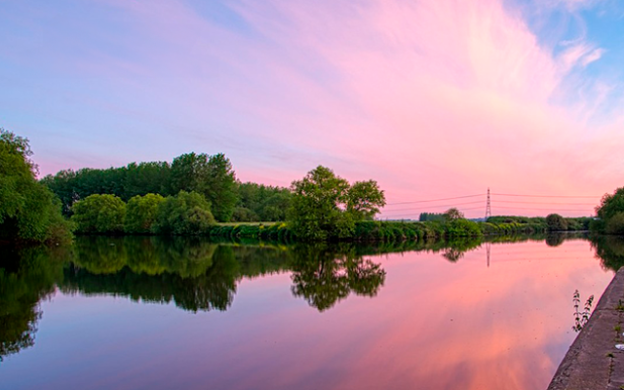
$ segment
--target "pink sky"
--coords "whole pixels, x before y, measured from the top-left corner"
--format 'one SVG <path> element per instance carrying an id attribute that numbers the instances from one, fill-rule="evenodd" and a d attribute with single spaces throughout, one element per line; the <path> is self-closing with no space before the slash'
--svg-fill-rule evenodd
<path id="1" fill-rule="evenodd" d="M 614 107 L 621 106 L 619 63 L 607 37 L 591 34 L 597 27 L 592 15 L 601 15 L 609 1 L 553 1 L 536 4 L 518 1 L 481 0 L 365 1 L 358 2 L 242 1 L 206 6 L 192 2 L 155 1 L 148 6 L 141 3 L 107 0 L 60 17 L 68 20 L 64 28 L 52 32 L 45 9 L 20 16 L 1 16 L 32 35 L 12 33 L 6 40 L 14 45 L 1 57 L 9 66 L 0 67 L 0 78 L 10 79 L 8 105 L 3 126 L 30 139 L 43 175 L 65 168 L 119 166 L 132 161 L 167 160 L 186 152 L 225 153 L 231 160 L 240 179 L 287 186 L 321 163 L 351 181 L 374 178 L 385 191 L 389 203 L 484 193 L 489 186 L 496 193 L 599 196 L 585 201 L 597 205 L 600 196 L 621 186 L 622 161 L 618 154 L 624 145 L 623 116 Z M 494 214 L 547 214 L 541 210 L 498 209 L 493 202 Z M 561 215 L 590 215 L 594 206 L 583 206 Z M 468 217 L 482 216 L 484 207 L 465 211 Z M 397 216 L 389 205 L 383 216 Z M 35 48 L 44 61 L 26 52 Z"/>

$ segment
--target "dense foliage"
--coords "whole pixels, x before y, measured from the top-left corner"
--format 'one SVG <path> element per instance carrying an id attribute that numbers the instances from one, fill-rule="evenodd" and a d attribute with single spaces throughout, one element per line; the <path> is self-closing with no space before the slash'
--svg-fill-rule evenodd
<path id="1" fill-rule="evenodd" d="M 232 221 L 237 222 L 255 222 L 262 221 L 267 222 L 286 221 L 286 211 L 290 207 L 291 193 L 287 188 L 268 186 L 249 182 L 239 184 L 238 190 L 239 198 L 239 202 L 233 213 Z"/>
<path id="2" fill-rule="evenodd" d="M 64 214 L 71 215 L 73 203 L 94 194 L 112 194 L 128 202 L 132 197 L 151 193 L 163 196 L 175 195 L 182 190 L 189 192 L 194 191 L 202 194 L 212 205 L 212 212 L 219 221 L 229 221 L 238 201 L 236 177 L 230 162 L 222 153 L 211 156 L 204 154 L 188 153 L 175 158 L 171 164 L 164 162 L 154 162 L 132 163 L 120 168 L 98 169 L 63 170 L 53 176 L 49 175 L 40 181 L 46 185 L 62 200 Z"/>
<path id="3" fill-rule="evenodd" d="M 200 194 L 196 192 L 191 192 L 181 191 L 175 196 L 168 196 L 158 207 L 155 220 L 152 227 L 153 232 L 159 234 L 188 235 L 208 234 L 211 226 L 215 224 L 215 220 L 211 212 L 210 205 L 206 199 Z"/>
<path id="4" fill-rule="evenodd" d="M 444 213 L 436 213 L 424 212 L 419 215 L 419 220 L 420 222 L 431 221 L 440 221 L 440 222 L 445 220 Z"/>
<path id="5" fill-rule="evenodd" d="M 75 224 L 77 233 L 88 234 L 119 234 L 124 232 L 124 220 L 126 212 L 126 205 L 119 197 L 108 194 L 93 194 L 84 199 L 77 202 L 72 206 L 73 214 L 71 219 Z"/>
<path id="6" fill-rule="evenodd" d="M 301 180 L 293 182 L 291 187 L 292 193 L 291 205 L 288 215 L 289 224 L 295 234 L 299 239 L 312 241 L 319 240 L 348 238 L 353 235 L 355 228 L 355 222 L 366 219 L 372 219 L 375 214 L 379 212 L 379 207 L 385 206 L 385 199 L 383 191 L 379 189 L 376 181 L 358 182 L 351 185 L 345 180 L 335 175 L 333 171 L 323 166 L 319 166 L 311 171 Z"/>
<path id="7" fill-rule="evenodd" d="M 147 234 L 151 233 L 154 222 L 155 221 L 159 205 L 165 200 L 161 195 L 149 193 L 144 196 L 137 195 L 130 199 L 127 204 L 124 222 L 124 232 L 132 234 Z"/>
<path id="8" fill-rule="evenodd" d="M 17 136 L 10 132 L 0 128 L 0 240 L 15 241 L 21 240 L 43 242 L 43 241 L 56 242 L 69 240 L 71 235 L 68 223 L 63 218 L 60 211 L 60 204 L 46 187 L 37 182 L 35 178 L 36 166 L 30 159 L 32 153 L 27 139 Z"/>
<path id="9" fill-rule="evenodd" d="M 552 213 L 554 214 L 549 214 L 546 218 L 546 223 L 548 231 L 566 231 L 568 228 L 568 224 L 564 217 L 558 214 Z"/>
<path id="10" fill-rule="evenodd" d="M 624 235 L 624 187 L 618 189 L 612 194 L 605 194 L 601 200 L 600 205 L 596 209 L 598 220 L 592 223 L 591 227 L 593 231 L 601 233 L 620 235 Z"/>
<path id="11" fill-rule="evenodd" d="M 214 217 L 221 222 L 226 222 L 230 220 L 238 201 L 237 186 L 235 175 L 230 162 L 223 154 L 210 155 L 190 153 L 175 158 L 171 166 L 170 194 L 174 194 L 179 191 L 196 192 L 202 194 L 211 205 Z"/>

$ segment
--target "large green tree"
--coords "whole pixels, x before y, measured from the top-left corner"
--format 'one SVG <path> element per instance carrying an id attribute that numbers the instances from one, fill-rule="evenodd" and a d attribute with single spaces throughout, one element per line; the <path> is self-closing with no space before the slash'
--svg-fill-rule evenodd
<path id="1" fill-rule="evenodd" d="M 38 182 L 35 177 L 37 169 L 35 164 L 29 159 L 32 154 L 27 139 L 17 136 L 10 132 L 0 128 L 0 240 L 62 241 L 70 237 L 69 227 L 62 217 L 60 211 L 60 204 L 55 198 L 52 192 Z"/>
<path id="2" fill-rule="evenodd" d="M 385 205 L 385 199 L 383 191 L 379 189 L 376 181 L 357 182 L 352 185 L 346 180 L 336 175 L 328 168 L 319 166 L 307 174 L 302 180 L 294 181 L 291 186 L 292 195 L 291 204 L 288 215 L 288 220 L 294 232 L 300 239 L 313 241 L 334 238 L 346 238 L 352 236 L 355 228 L 355 222 L 367 219 L 372 219 L 381 207 Z"/>
<path id="3" fill-rule="evenodd" d="M 180 191 L 194 191 L 202 194 L 211 204 L 212 212 L 217 221 L 226 222 L 230 220 L 238 200 L 236 177 L 230 161 L 222 153 L 211 156 L 204 154 L 188 153 L 175 158 L 171 166 L 170 193 L 176 193 Z"/>

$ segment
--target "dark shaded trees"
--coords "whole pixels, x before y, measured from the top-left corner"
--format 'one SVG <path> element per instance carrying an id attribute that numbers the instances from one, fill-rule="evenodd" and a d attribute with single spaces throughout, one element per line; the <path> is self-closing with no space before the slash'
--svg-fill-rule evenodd
<path id="1" fill-rule="evenodd" d="M 265 222 L 286 221 L 286 212 L 290 206 L 291 194 L 287 188 L 276 187 L 247 182 L 249 183 L 239 183 L 238 188 L 239 201 L 234 211 L 232 220 L 236 222 L 254 222 L 261 221 Z"/>

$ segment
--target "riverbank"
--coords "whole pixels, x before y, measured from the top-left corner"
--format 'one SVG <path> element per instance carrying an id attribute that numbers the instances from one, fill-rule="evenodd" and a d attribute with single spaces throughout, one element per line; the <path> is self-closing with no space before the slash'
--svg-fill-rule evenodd
<path id="1" fill-rule="evenodd" d="M 355 223 L 355 228 L 351 236 L 339 238 L 335 237 L 329 237 L 333 241 L 382 242 L 404 241 L 433 240 L 506 235 L 546 233 L 548 229 L 545 224 L 533 223 L 505 222 L 498 223 L 486 222 L 476 222 L 464 219 L 460 219 L 447 222 L 429 221 L 425 222 L 399 221 L 363 221 Z M 220 224 L 212 226 L 206 233 L 210 237 L 229 240 L 238 239 L 271 240 L 293 242 L 300 241 L 285 222 L 261 223 Z"/>
<path id="2" fill-rule="evenodd" d="M 578 390 L 582 389 L 601 390 L 618 390 L 624 388 L 624 351 L 616 348 L 616 344 L 624 344 L 624 339 L 622 335 L 624 318 L 624 268 L 621 268 L 606 289 L 589 320 L 585 325 L 568 351 L 549 385 L 548 390 Z"/>

